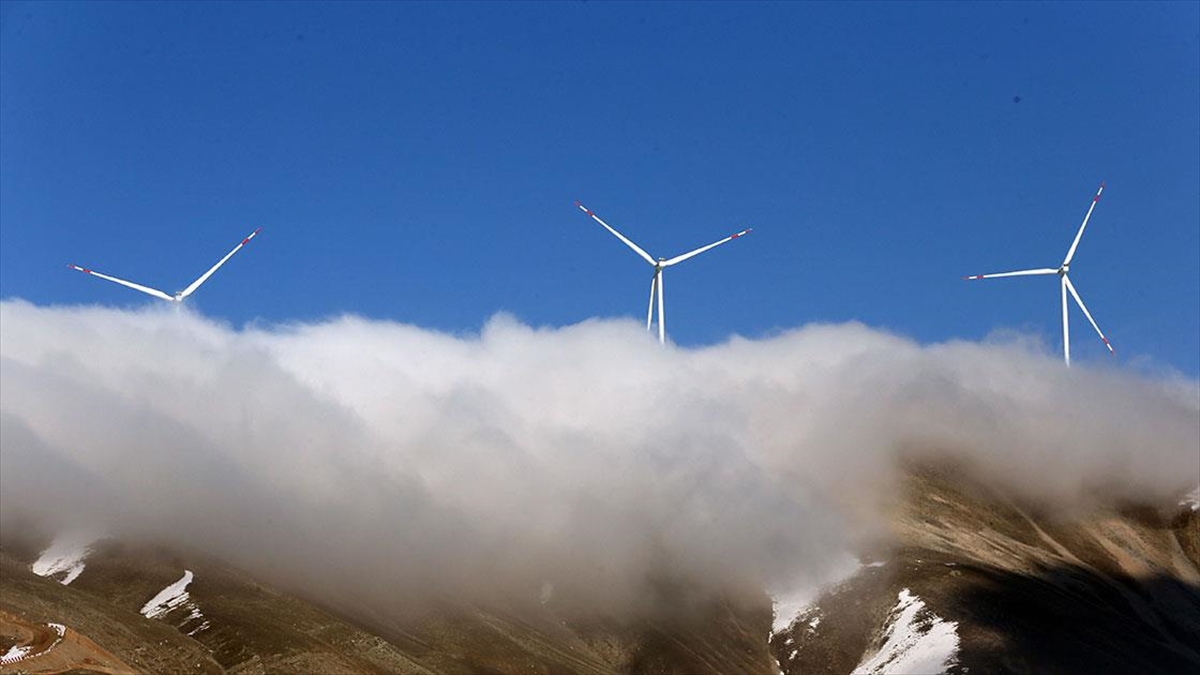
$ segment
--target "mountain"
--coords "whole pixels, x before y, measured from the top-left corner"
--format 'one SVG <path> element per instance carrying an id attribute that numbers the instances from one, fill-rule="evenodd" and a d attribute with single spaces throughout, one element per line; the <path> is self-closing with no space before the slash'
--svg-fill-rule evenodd
<path id="1" fill-rule="evenodd" d="M 772 651 L 785 673 L 895 672 L 907 664 L 942 665 L 947 672 L 1130 673 L 1200 673 L 1200 515 L 1194 501 L 1157 508 L 1136 504 L 1066 512 L 1049 505 L 1035 505 L 989 487 L 958 467 L 920 467 L 909 471 L 903 495 L 890 515 L 893 531 L 892 546 L 874 553 L 875 563 L 823 591 L 812 605 L 771 638 Z"/>
<path id="2" fill-rule="evenodd" d="M 773 668 L 765 639 L 771 611 L 764 595 L 751 608 L 725 599 L 697 606 L 685 619 L 643 617 L 634 621 L 560 615 L 550 602 L 517 611 L 445 603 L 404 619 L 381 617 L 350 601 L 335 609 L 304 600 L 301 593 L 284 591 L 197 552 L 183 552 L 106 540 L 93 543 L 85 558 L 84 569 L 66 586 L 63 571 L 46 579 L 30 571 L 41 545 L 6 543 L 0 559 L 0 654 L 18 643 L 2 637 L 52 622 L 66 625 L 72 634 L 102 645 L 107 661 L 88 653 L 77 661 L 47 660 L 62 648 L 13 664 L 32 673 L 62 671 L 64 664 L 81 672 L 306 673 L 464 673 L 487 672 L 556 673 L 691 673 L 768 672 Z M 155 608 L 147 605 L 187 578 L 187 587 Z"/>
<path id="3" fill-rule="evenodd" d="M 887 515 L 891 536 L 859 555 L 863 563 L 847 577 L 823 589 L 793 617 L 777 617 L 774 634 L 769 598 L 762 594 L 702 595 L 664 581 L 656 598 L 664 611 L 619 619 L 565 610 L 549 593 L 522 604 L 467 605 L 448 601 L 390 614 L 360 599 L 320 602 L 303 588 L 284 588 L 198 551 L 174 549 L 144 543 L 40 534 L 34 525 L 9 518 L 0 537 L 0 655 L 16 655 L 3 672 L 146 673 L 682 673 L 1011 672 L 1200 672 L 1200 512 L 1191 506 L 1129 504 L 1068 510 L 1035 503 L 985 485 L 959 466 L 911 466 Z"/>

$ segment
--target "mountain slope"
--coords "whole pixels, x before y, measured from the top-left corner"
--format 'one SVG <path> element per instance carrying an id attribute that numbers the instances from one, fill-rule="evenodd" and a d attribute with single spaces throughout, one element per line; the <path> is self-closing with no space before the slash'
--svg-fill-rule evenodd
<path id="1" fill-rule="evenodd" d="M 0 555 L 0 653 L 55 621 L 66 626 L 72 648 L 18 663 L 29 672 L 60 672 L 68 665 L 83 672 L 262 673 L 771 673 L 777 664 L 787 673 L 896 672 L 1198 672 L 1200 661 L 1200 512 L 1187 506 L 1160 509 L 1138 504 L 1065 512 L 987 487 L 959 466 L 917 466 L 907 472 L 903 491 L 888 514 L 893 532 L 888 544 L 862 554 L 865 563 L 849 578 L 827 589 L 767 643 L 772 618 L 764 596 L 701 597 L 666 581 L 655 595 L 660 611 L 622 620 L 567 610 L 551 596 L 489 606 L 444 602 L 384 611 L 370 599 L 343 597 L 333 604 L 317 602 L 310 588 L 280 588 L 203 553 L 103 539 L 53 578 L 38 577 L 29 569 L 51 540 L 16 536 L 25 530 L 7 526 Z M 151 601 L 168 589 L 171 599 L 155 609 Z"/>
<path id="2" fill-rule="evenodd" d="M 939 623 L 953 623 L 958 645 L 950 672 L 1196 672 L 1200 667 L 1200 527 L 1198 512 L 1187 508 L 1160 511 L 1144 506 L 1095 509 L 1087 513 L 1059 513 L 983 486 L 960 467 L 913 468 L 892 517 L 895 542 L 888 550 L 876 552 L 887 564 L 861 569 L 855 576 L 825 591 L 788 629 L 772 637 L 772 651 L 786 673 L 847 673 L 859 667 L 880 643 L 899 595 L 908 590 L 925 605 L 918 617 L 926 632 Z M 815 616 L 822 617 L 815 628 L 808 624 Z"/>
<path id="3" fill-rule="evenodd" d="M 621 622 L 602 617 L 559 614 L 552 602 L 529 607 L 502 609 L 443 604 L 404 618 L 382 617 L 348 600 L 336 608 L 323 608 L 303 598 L 303 589 L 287 593 L 202 554 L 106 540 L 92 545 L 84 570 L 68 585 L 34 575 L 29 568 L 42 544 L 9 545 L 22 559 L 5 553 L 0 581 L 0 608 L 31 621 L 62 621 L 140 672 L 267 673 L 472 673 L 479 672 L 542 673 L 696 673 L 771 672 L 771 661 L 764 638 L 771 618 L 765 597 L 754 598 L 749 606 L 720 599 L 696 604 L 687 619 L 646 618 Z M 148 601 L 170 586 L 182 590 L 174 603 L 153 620 L 142 616 Z M 39 673 L 39 662 L 31 658 L 20 667 Z"/>
<path id="4" fill-rule="evenodd" d="M 29 569 L 28 562 L 18 560 L 0 551 L 0 610 L 24 624 L 59 623 L 85 637 L 116 658 L 139 672 L 215 674 L 225 672 L 203 646 L 181 634 L 171 626 L 145 619 L 134 611 L 128 611 L 114 605 L 103 597 L 35 575 Z M 37 658 L 19 663 L 21 669 L 39 673 Z M 80 662 L 75 666 L 82 668 L 90 664 Z"/>

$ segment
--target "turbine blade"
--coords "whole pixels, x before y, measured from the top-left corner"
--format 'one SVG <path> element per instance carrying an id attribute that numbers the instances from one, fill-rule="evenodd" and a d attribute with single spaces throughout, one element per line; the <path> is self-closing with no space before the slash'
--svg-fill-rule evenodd
<path id="1" fill-rule="evenodd" d="M 664 271 L 659 267 L 656 271 L 656 276 L 658 288 L 658 331 L 660 344 L 665 344 L 665 336 L 664 283 Z"/>
<path id="2" fill-rule="evenodd" d="M 971 280 L 993 278 L 1035 275 L 1043 275 L 1056 274 L 1059 270 L 1048 268 L 1042 268 L 1040 269 L 1026 270 L 1010 272 L 975 275 L 971 276 L 964 276 L 963 280 Z"/>
<path id="3" fill-rule="evenodd" d="M 144 293 L 169 301 L 174 301 L 173 297 L 159 290 L 124 280 L 87 269 L 70 263 L 68 266 L 80 272 L 113 282 Z"/>
<path id="4" fill-rule="evenodd" d="M 650 290 L 649 304 L 648 308 L 646 328 L 649 332 L 652 324 L 652 320 L 656 288 L 656 284 L 658 277 L 657 269 L 652 279 Z"/>
<path id="5" fill-rule="evenodd" d="M 670 259 L 663 262 L 662 265 L 664 267 L 673 265 L 700 254 L 717 246 L 745 235 L 753 230 L 751 227 L 731 235 L 725 238 L 708 245 Z"/>
<path id="6" fill-rule="evenodd" d="M 647 253 L 630 240 L 613 228 L 576 200 L 575 205 L 581 210 L 609 231 L 649 263 L 654 266 L 657 262 Z"/>
<path id="7" fill-rule="evenodd" d="M 214 265 L 206 272 L 180 293 L 179 298 L 182 299 L 187 297 L 193 293 L 201 285 L 220 267 L 260 232 L 262 228 L 259 227 L 245 238 L 227 254 Z"/>
<path id="8" fill-rule="evenodd" d="M 1088 209 L 1084 219 L 1070 248 L 1062 264 L 1067 266 L 1073 258 L 1077 248 L 1093 210 L 1101 195 L 1106 185 L 1102 182 Z"/>
<path id="9" fill-rule="evenodd" d="M 1063 329 L 1062 334 L 1065 365 L 1070 368 L 1070 339 L 1068 306 L 1066 276 L 1065 273 L 1060 279 L 1061 308 Z"/>
<path id="10" fill-rule="evenodd" d="M 1063 278 L 1066 287 L 1089 321 L 1105 345 L 1114 356 L 1115 350 L 1103 333 L 1084 304 L 1080 296 L 1065 274 Z"/>

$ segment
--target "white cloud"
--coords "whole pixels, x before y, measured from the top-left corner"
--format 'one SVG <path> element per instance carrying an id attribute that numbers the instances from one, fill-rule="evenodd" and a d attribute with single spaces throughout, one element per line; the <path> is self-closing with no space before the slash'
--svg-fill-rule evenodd
<path id="1" fill-rule="evenodd" d="M 906 457 L 950 457 L 973 464 L 985 479 L 1066 504 L 1128 496 L 1172 504 L 1200 471 L 1200 390 L 1192 383 L 1165 383 L 1115 371 L 1065 370 L 1057 359 L 1018 342 L 954 343 L 926 346 L 860 325 L 813 325 L 761 340 L 740 339 L 701 349 L 662 348 L 633 321 L 593 320 L 559 329 L 534 329 L 501 314 L 478 335 L 453 336 L 401 324 L 344 317 L 320 323 L 234 329 L 185 311 L 50 307 L 0 302 L 0 512 L 37 512 L 55 526 L 91 526 L 196 544 L 287 583 L 398 601 L 429 593 L 476 599 L 491 593 L 516 593 L 535 600 L 544 583 L 554 584 L 556 605 L 574 598 L 597 606 L 630 607 L 665 578 L 714 588 L 755 587 L 831 572 L 856 537 L 872 528 L 872 510 Z"/>

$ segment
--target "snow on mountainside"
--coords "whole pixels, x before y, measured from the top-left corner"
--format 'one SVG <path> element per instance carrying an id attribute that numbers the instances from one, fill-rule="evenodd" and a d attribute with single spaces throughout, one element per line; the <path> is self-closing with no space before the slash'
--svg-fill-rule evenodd
<path id="1" fill-rule="evenodd" d="M 210 627 L 210 623 L 201 612 L 197 603 L 190 595 L 187 590 L 188 585 L 193 581 L 194 575 L 191 570 L 185 570 L 182 578 L 162 590 L 142 607 L 140 613 L 150 619 L 161 619 L 165 617 L 176 609 L 182 607 L 188 610 L 188 614 L 178 625 L 181 631 L 186 629 L 186 634 L 190 637 Z"/>
<path id="2" fill-rule="evenodd" d="M 54 640 L 48 644 L 43 641 L 39 644 L 20 644 L 14 645 L 4 654 L 0 658 L 0 666 L 11 666 L 27 659 L 40 656 L 52 650 L 61 643 L 66 633 L 66 627 L 58 623 L 50 622 L 44 625 L 53 632 Z"/>
<path id="3" fill-rule="evenodd" d="M 809 584 L 798 584 L 791 588 L 769 592 L 772 600 L 773 614 L 772 634 L 780 633 L 788 628 L 794 622 L 811 618 L 812 604 L 818 596 L 854 576 L 864 567 L 873 568 L 884 566 L 887 562 L 879 561 L 864 563 L 854 556 L 847 556 L 833 570 L 829 576 L 815 585 Z"/>
<path id="4" fill-rule="evenodd" d="M 1180 501 L 1180 505 L 1189 508 L 1193 511 L 1200 511 L 1200 485 L 1196 489 L 1189 493 Z"/>
<path id="5" fill-rule="evenodd" d="M 81 532 L 67 532 L 57 537 L 41 554 L 31 567 L 35 574 L 45 577 L 62 577 L 58 580 L 64 585 L 68 585 L 82 573 L 85 567 L 85 559 L 98 538 L 93 534 Z"/>
<path id="6" fill-rule="evenodd" d="M 772 593 L 773 615 L 772 634 L 781 632 L 787 629 L 795 622 L 802 619 L 822 590 L 830 584 L 825 584 L 818 588 L 804 587 L 787 591 Z M 851 577 L 859 569 L 856 565 L 832 583 Z"/>
<path id="7" fill-rule="evenodd" d="M 898 595 L 898 603 L 892 611 L 885 629 L 886 641 L 876 652 L 861 662 L 853 671 L 856 675 L 913 674 L 945 673 L 956 661 L 959 645 L 957 623 L 945 621 L 927 610 L 924 602 L 905 587 Z"/>
<path id="8" fill-rule="evenodd" d="M 32 650 L 32 646 L 26 645 L 14 645 L 4 654 L 0 656 L 0 665 L 8 665 L 22 660 L 28 656 Z"/>
<path id="9" fill-rule="evenodd" d="M 148 618 L 159 618 L 181 605 L 189 599 L 189 595 L 186 589 L 193 579 L 193 573 L 189 570 L 185 570 L 182 578 L 176 582 L 166 587 L 143 606 L 140 613 Z"/>

